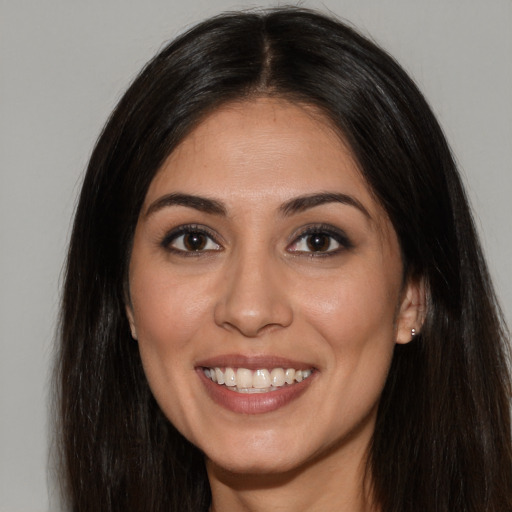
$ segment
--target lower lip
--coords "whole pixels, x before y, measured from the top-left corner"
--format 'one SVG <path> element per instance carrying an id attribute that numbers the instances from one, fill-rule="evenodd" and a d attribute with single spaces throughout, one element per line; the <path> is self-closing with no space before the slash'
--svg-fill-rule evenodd
<path id="1" fill-rule="evenodd" d="M 284 386 L 276 390 L 260 393 L 240 393 L 230 390 L 226 386 L 217 384 L 206 377 L 202 368 L 197 368 L 196 370 L 210 397 L 215 403 L 233 412 L 245 414 L 260 414 L 274 411 L 283 407 L 300 397 L 310 385 L 316 376 L 316 372 L 302 382 Z"/>

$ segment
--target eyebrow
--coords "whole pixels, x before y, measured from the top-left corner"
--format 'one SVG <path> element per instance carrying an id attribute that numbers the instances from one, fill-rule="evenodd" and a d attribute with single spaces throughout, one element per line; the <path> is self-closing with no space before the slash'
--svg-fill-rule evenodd
<path id="1" fill-rule="evenodd" d="M 300 196 L 284 203 L 279 209 L 284 216 L 288 216 L 299 213 L 314 207 L 330 203 L 338 203 L 354 207 L 361 211 L 367 218 L 371 220 L 371 216 L 366 208 L 355 198 L 347 194 L 327 192 L 318 193 Z"/>
<path id="2" fill-rule="evenodd" d="M 290 216 L 324 204 L 333 203 L 338 203 L 354 207 L 361 211 L 371 221 L 371 217 L 368 211 L 358 200 L 351 196 L 343 193 L 323 192 L 319 193 L 305 195 L 294 198 L 282 204 L 279 208 L 279 212 L 284 216 Z M 152 203 L 145 212 L 145 216 L 147 217 L 164 208 L 174 206 L 182 206 L 195 209 L 208 214 L 223 216 L 227 216 L 227 209 L 223 203 L 217 200 L 201 196 L 179 193 L 171 193 L 161 197 Z"/>
<path id="3" fill-rule="evenodd" d="M 219 201 L 204 197 L 180 193 L 171 193 L 161 197 L 151 204 L 146 211 L 145 215 L 146 217 L 166 207 L 175 206 L 184 206 L 190 208 L 192 208 L 205 213 L 216 215 L 227 216 L 227 211 L 224 205 Z"/>

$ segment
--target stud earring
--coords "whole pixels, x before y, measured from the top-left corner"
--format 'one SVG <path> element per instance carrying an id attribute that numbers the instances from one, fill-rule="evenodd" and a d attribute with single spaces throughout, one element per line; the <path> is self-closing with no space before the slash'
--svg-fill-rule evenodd
<path id="1" fill-rule="evenodd" d="M 413 327 L 411 330 L 411 336 L 414 338 L 416 335 L 416 331 Z"/>

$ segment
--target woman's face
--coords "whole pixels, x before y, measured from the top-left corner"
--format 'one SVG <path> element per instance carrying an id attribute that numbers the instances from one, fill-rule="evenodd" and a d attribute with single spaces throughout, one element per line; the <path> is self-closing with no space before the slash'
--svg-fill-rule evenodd
<path id="1" fill-rule="evenodd" d="M 406 343 L 416 322 L 417 289 L 411 284 L 404 285 L 399 247 L 393 227 L 363 180 L 351 154 L 324 117 L 312 109 L 275 99 L 259 99 L 226 105 L 209 116 L 188 135 L 167 160 L 150 185 L 135 232 L 129 279 L 131 303 L 127 308 L 133 335 L 138 341 L 142 361 L 151 388 L 162 410 L 179 431 L 206 454 L 210 465 L 242 473 L 272 473 L 296 469 L 323 460 L 338 458 L 348 465 L 359 463 L 373 432 L 376 410 L 396 342 Z"/>

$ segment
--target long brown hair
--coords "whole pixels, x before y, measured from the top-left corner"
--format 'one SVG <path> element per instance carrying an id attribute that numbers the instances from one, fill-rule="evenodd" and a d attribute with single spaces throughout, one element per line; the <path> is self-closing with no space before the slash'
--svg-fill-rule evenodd
<path id="1" fill-rule="evenodd" d="M 376 498 L 383 512 L 503 512 L 512 509 L 512 460 L 507 335 L 476 235 L 468 203 L 448 145 L 433 114 L 414 83 L 388 54 L 339 21 L 307 10 L 288 8 L 259 12 L 230 13 L 207 20 L 168 45 L 143 70 L 120 101 L 101 134 L 90 161 L 77 208 L 68 257 L 62 303 L 59 359 L 57 377 L 60 402 L 59 415 L 65 489 L 71 511 L 83 512 L 143 511 L 148 512 L 196 512 L 207 508 L 211 497 L 202 455 L 165 418 L 152 397 L 125 317 L 126 277 L 134 228 L 149 184 L 167 155 L 207 113 L 226 101 L 259 95 L 277 96 L 317 106 L 333 121 L 349 144 L 371 189 L 384 207 L 399 238 L 406 274 L 425 280 L 428 294 L 428 313 L 421 334 L 409 345 L 397 346 L 380 405 L 368 463 Z"/>

